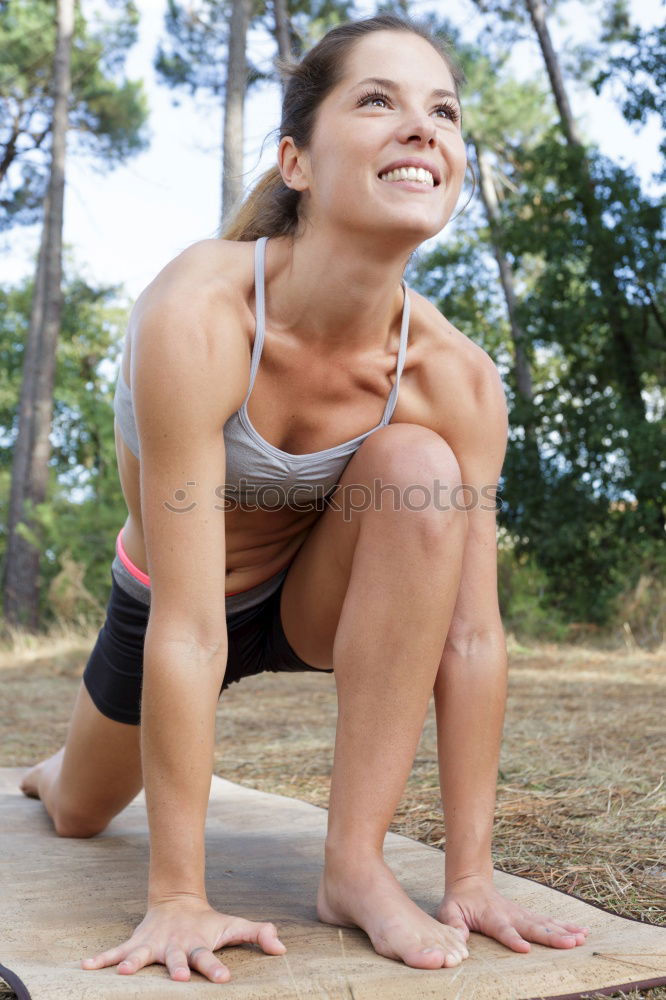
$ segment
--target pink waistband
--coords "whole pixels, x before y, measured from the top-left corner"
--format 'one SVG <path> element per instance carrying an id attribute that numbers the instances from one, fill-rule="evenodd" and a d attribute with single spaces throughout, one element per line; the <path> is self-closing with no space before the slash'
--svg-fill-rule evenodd
<path id="1" fill-rule="evenodd" d="M 150 577 L 139 569 L 132 561 L 126 553 L 122 540 L 122 527 L 117 535 L 116 546 L 116 551 L 121 561 L 130 574 L 146 586 L 150 586 Z"/>
<path id="2" fill-rule="evenodd" d="M 150 579 L 149 575 L 141 571 L 133 562 L 126 553 L 122 540 L 122 527 L 117 535 L 116 546 L 116 551 L 121 561 L 130 574 L 146 586 L 150 586 Z M 248 590 L 254 589 L 252 587 L 234 592 L 226 592 L 225 596 L 232 596 L 236 594 L 244 593 Z"/>

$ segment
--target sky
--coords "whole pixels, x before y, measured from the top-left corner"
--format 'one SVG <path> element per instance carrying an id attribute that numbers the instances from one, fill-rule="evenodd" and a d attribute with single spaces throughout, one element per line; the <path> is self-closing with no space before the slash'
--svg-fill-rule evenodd
<path id="1" fill-rule="evenodd" d="M 76 271 L 92 283 L 122 285 L 130 302 L 174 256 L 193 242 L 215 235 L 221 202 L 221 158 L 222 106 L 215 99 L 172 91 L 158 82 L 152 64 L 159 37 L 164 35 L 163 18 L 167 0 L 137 0 L 141 16 L 140 39 L 127 58 L 127 76 L 144 79 L 150 106 L 151 148 L 110 173 L 102 173 L 91 160 L 69 154 L 64 216 L 64 239 L 71 249 Z M 647 185 L 659 166 L 659 130 L 656 121 L 643 128 L 626 125 L 610 94 L 597 98 L 589 90 L 577 91 L 568 83 L 569 94 L 585 134 L 615 160 L 634 167 Z M 261 156 L 262 141 L 279 122 L 279 88 L 275 84 L 258 89 L 246 102 L 245 149 L 246 189 L 275 161 L 276 141 L 267 140 Z M 33 272 L 39 237 L 38 227 L 27 227 L 0 236 L 0 272 L 5 281 L 16 281 Z M 569 20 L 562 24 L 552 17 L 550 27 L 557 48 L 564 51 L 568 40 L 593 40 L 597 26 L 584 2 L 566 3 Z M 472 40 L 479 17 L 470 0 L 446 0 L 446 15 Z M 663 20 L 664 8 L 660 0 L 631 0 L 632 20 L 646 28 Z M 535 42 L 516 46 L 512 59 L 516 74 L 541 72 L 542 62 Z M 270 64 L 271 45 L 255 31 L 249 38 L 253 60 Z M 417 15 L 442 8 L 441 1 L 416 0 L 411 10 Z M 372 7 L 363 0 L 356 4 L 361 16 L 372 13 Z"/>

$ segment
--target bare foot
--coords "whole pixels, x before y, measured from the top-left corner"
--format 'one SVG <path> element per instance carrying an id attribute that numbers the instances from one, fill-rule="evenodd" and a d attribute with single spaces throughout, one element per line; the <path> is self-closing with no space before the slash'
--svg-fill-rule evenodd
<path id="1" fill-rule="evenodd" d="M 348 854 L 336 857 L 327 848 L 325 869 L 320 882 L 317 900 L 317 914 L 321 921 L 339 926 L 358 926 L 367 933 L 376 952 L 384 957 L 401 960 L 410 967 L 426 969 L 458 966 L 468 955 L 465 932 L 445 925 L 427 914 L 408 897 L 383 859 L 373 855 L 351 862 Z"/>
<path id="2" fill-rule="evenodd" d="M 64 751 L 64 746 L 53 755 L 38 763 L 28 771 L 20 783 L 20 790 L 28 797 L 39 799 L 43 797 L 43 784 L 45 778 L 52 780 L 53 773 L 59 769 L 60 764 Z"/>

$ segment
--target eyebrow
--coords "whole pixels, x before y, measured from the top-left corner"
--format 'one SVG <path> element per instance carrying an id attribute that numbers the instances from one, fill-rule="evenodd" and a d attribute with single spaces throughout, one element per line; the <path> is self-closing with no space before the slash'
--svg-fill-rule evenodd
<path id="1" fill-rule="evenodd" d="M 366 78 L 354 85 L 353 89 L 362 85 L 373 84 L 389 89 L 400 90 L 400 86 L 394 81 L 383 78 Z M 434 89 L 431 93 L 431 97 L 440 98 L 452 98 L 458 103 L 460 103 L 458 98 L 454 91 L 439 89 Z"/>

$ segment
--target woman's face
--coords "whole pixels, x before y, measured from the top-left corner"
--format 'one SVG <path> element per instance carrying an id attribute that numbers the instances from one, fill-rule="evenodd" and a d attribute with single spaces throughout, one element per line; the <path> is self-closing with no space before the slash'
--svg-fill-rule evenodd
<path id="1" fill-rule="evenodd" d="M 460 126 L 460 110 L 451 73 L 443 59 L 427 41 L 412 33 L 386 30 L 366 35 L 355 45 L 347 58 L 341 81 L 319 106 L 311 146 L 300 154 L 294 178 L 302 192 L 308 220 L 362 232 L 378 232 L 388 239 L 391 235 L 415 245 L 440 232 L 453 212 L 461 189 L 467 162 Z M 419 173 L 413 180 L 396 171 L 402 166 L 415 166 Z"/>

